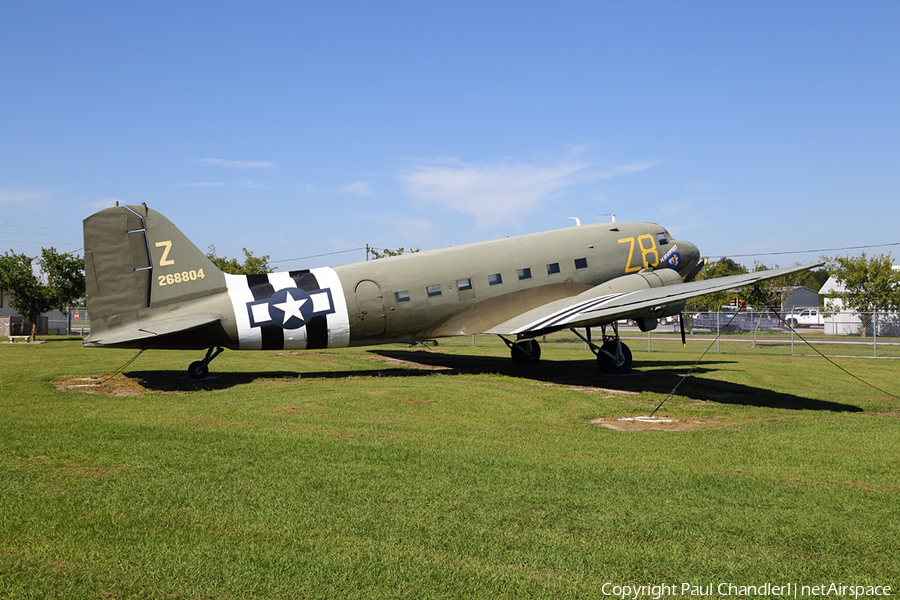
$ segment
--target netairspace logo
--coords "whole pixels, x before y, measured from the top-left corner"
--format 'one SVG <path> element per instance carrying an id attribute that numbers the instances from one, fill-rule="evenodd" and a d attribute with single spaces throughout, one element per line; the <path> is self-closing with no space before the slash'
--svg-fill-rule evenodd
<path id="1" fill-rule="evenodd" d="M 671 584 L 647 584 L 643 585 L 604 583 L 601 589 L 602 595 L 616 598 L 636 600 L 643 598 L 650 598 L 657 600 L 667 597 L 703 597 L 707 596 L 726 597 L 771 597 L 775 598 L 840 597 L 854 598 L 873 597 L 891 597 L 893 590 L 891 586 L 862 585 L 852 585 L 834 582 L 811 585 L 792 583 L 777 584 L 767 583 L 756 585 L 742 585 L 724 582 L 700 585 L 691 583 Z"/>

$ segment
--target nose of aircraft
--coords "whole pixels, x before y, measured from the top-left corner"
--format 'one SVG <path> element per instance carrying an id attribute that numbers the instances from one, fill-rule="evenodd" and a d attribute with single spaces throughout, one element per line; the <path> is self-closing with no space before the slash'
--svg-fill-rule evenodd
<path id="1" fill-rule="evenodd" d="M 701 260 L 701 256 L 698 248 L 690 242 L 684 241 L 677 241 L 673 244 L 678 247 L 675 248 L 673 255 L 677 253 L 678 257 L 670 256 L 667 260 L 678 272 L 684 278 L 688 276 L 697 266 Z"/>

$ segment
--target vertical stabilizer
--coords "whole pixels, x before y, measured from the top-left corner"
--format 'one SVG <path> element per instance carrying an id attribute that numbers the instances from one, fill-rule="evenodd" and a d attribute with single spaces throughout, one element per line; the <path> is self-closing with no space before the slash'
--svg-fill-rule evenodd
<path id="1" fill-rule="evenodd" d="M 84 220 L 84 238 L 87 306 L 93 324 L 90 339 L 101 339 L 116 329 L 132 325 L 176 311 L 179 303 L 226 291 L 225 277 L 206 256 L 164 216 L 144 205 L 112 207 L 93 214 Z"/>

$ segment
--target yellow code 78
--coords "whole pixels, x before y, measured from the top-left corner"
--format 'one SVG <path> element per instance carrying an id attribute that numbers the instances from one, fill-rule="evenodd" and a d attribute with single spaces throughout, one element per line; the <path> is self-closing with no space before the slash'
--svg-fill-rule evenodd
<path id="1" fill-rule="evenodd" d="M 659 261 L 658 247 L 655 237 L 650 234 L 645 234 L 634 238 L 634 237 L 619 239 L 617 243 L 629 243 L 629 251 L 626 263 L 625 273 L 630 273 L 639 271 L 644 268 L 657 265 Z M 635 245 L 637 245 L 640 251 L 640 261 L 635 265 L 632 264 L 635 258 Z"/>

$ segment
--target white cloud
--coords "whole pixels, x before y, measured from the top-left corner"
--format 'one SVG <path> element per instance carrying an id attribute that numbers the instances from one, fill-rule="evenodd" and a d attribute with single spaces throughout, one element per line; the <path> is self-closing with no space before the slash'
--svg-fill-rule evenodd
<path id="1" fill-rule="evenodd" d="M 651 166 L 648 162 L 604 167 L 572 158 L 542 164 L 506 161 L 490 164 L 469 164 L 456 159 L 432 161 L 417 165 L 400 172 L 397 177 L 411 198 L 423 202 L 436 204 L 472 216 L 478 229 L 492 227 L 504 223 L 517 221 L 523 213 L 536 211 L 548 200 L 563 193 L 572 186 L 643 170 Z"/>
<path id="2" fill-rule="evenodd" d="M 339 187 L 334 190 L 338 193 L 344 193 L 353 195 L 364 198 L 374 198 L 375 195 L 372 189 L 372 183 L 369 181 L 361 181 L 359 182 L 350 183 Z"/>
<path id="3" fill-rule="evenodd" d="M 277 168 L 277 164 L 265 161 L 239 161 L 211 158 L 205 158 L 194 161 L 197 163 L 212 166 L 220 166 L 230 168 L 245 169 L 268 168 Z"/>
<path id="4" fill-rule="evenodd" d="M 373 190 L 371 181 L 361 181 L 346 184 L 332 188 L 319 186 L 314 184 L 297 184 L 303 189 L 308 192 L 318 194 L 348 194 L 363 198 L 374 198 L 376 196 Z"/>
<path id="5" fill-rule="evenodd" d="M 431 237 L 430 232 L 437 228 L 430 220 L 417 218 L 403 217 L 392 215 L 386 215 L 382 216 L 367 218 L 364 220 L 385 224 L 397 229 L 400 231 L 399 238 L 406 241 L 405 243 L 420 247 L 430 241 Z M 392 233 L 391 235 L 394 239 L 398 239 Z"/>
<path id="6" fill-rule="evenodd" d="M 97 200 L 90 203 L 90 206 L 99 209 L 103 209 L 115 206 L 119 203 L 119 200 L 115 198 L 102 198 Z"/>
<path id="7" fill-rule="evenodd" d="M 21 189 L 0 189 L 0 203 L 11 202 L 27 202 L 33 200 L 44 198 L 48 195 L 46 192 L 25 190 Z"/>
<path id="8" fill-rule="evenodd" d="M 249 189 L 268 189 L 264 185 L 251 180 L 239 180 L 234 183 L 242 188 Z"/>

